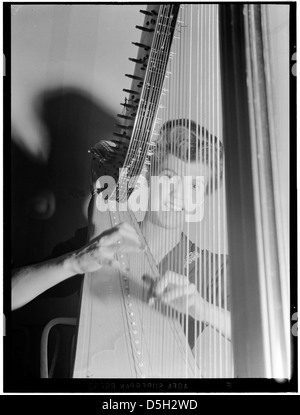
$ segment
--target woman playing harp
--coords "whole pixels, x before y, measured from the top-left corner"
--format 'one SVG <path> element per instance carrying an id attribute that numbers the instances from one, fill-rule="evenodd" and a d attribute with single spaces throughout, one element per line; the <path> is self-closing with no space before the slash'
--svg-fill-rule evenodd
<path id="1" fill-rule="evenodd" d="M 213 284 L 214 278 L 210 272 L 208 262 L 213 260 L 213 255 L 197 248 L 184 234 L 184 229 L 187 224 L 203 221 L 204 215 L 205 197 L 216 190 L 216 187 L 222 178 L 222 166 L 223 151 L 222 144 L 205 129 L 197 126 L 195 122 L 184 119 L 178 119 L 165 123 L 161 129 L 160 136 L 150 169 L 151 178 L 150 199 L 149 207 L 141 226 L 143 233 L 158 267 L 161 276 L 156 282 L 152 289 L 153 297 L 148 301 L 152 305 L 160 302 L 175 309 L 188 337 L 190 347 L 193 348 L 199 334 L 206 324 L 212 326 L 230 339 L 230 312 L 225 309 L 224 298 L 224 267 L 227 267 L 226 258 L 223 254 L 219 263 L 219 269 L 214 270 L 218 276 L 215 291 L 221 290 L 222 294 L 213 296 L 209 286 Z M 221 169 L 213 169 L 212 163 L 218 163 Z M 188 320 L 183 314 L 190 316 Z"/>
<path id="2" fill-rule="evenodd" d="M 204 199 L 209 193 L 214 191 L 222 176 L 222 169 L 217 170 L 221 177 L 213 177 L 212 161 L 216 160 L 222 165 L 223 152 L 221 143 L 206 130 L 197 126 L 195 122 L 184 119 L 177 119 L 163 124 L 147 180 L 151 182 L 149 206 L 144 219 L 140 225 L 150 250 L 158 266 L 160 275 L 152 289 L 148 304 L 162 308 L 162 304 L 171 306 L 177 312 L 176 316 L 180 321 L 188 337 L 189 344 L 192 350 L 200 333 L 206 325 L 212 326 L 230 339 L 230 312 L 224 309 L 224 295 L 219 305 L 217 295 L 215 305 L 213 297 L 209 298 L 209 285 L 213 283 L 210 275 L 204 276 L 205 271 L 208 275 L 209 266 L 203 262 L 212 260 L 212 255 L 196 249 L 195 244 L 191 243 L 183 233 L 187 221 L 200 222 L 204 216 Z M 26 302 L 50 287 L 76 274 L 95 270 L 106 264 L 119 268 L 120 266 L 115 255 L 121 251 L 116 249 L 115 241 L 122 238 L 133 245 L 128 247 L 128 252 L 138 251 L 138 240 L 135 232 L 130 225 L 122 225 L 118 229 L 102 235 L 82 248 L 65 256 L 20 270 L 15 275 L 13 281 L 13 295 L 24 298 L 15 301 L 20 304 Z M 218 274 L 217 290 L 224 290 L 223 270 L 227 260 L 223 257 Z M 212 157 L 212 152 L 217 152 L 216 157 Z M 31 297 L 25 298 L 29 292 Z M 19 306 L 13 304 L 14 308 Z"/>

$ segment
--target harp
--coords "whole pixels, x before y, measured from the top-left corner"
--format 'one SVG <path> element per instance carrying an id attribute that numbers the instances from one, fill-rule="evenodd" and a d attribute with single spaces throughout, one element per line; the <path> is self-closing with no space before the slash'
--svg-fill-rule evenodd
<path id="1" fill-rule="evenodd" d="M 274 160 L 270 159 L 272 142 L 270 85 L 267 70 L 269 62 L 266 50 L 266 11 L 263 6 L 239 5 L 185 5 L 168 3 L 163 5 L 151 4 L 143 13 L 145 17 L 136 58 L 132 59 L 135 64 L 131 88 L 124 90 L 127 94 L 120 117 L 119 129 L 111 141 L 97 143 L 92 150 L 91 176 L 92 196 L 89 208 L 89 239 L 124 221 L 133 225 L 145 246 L 145 253 L 121 255 L 117 258 L 127 271 L 120 272 L 104 266 L 100 271 L 85 276 L 82 292 L 81 307 L 73 377 L 81 378 L 172 378 L 289 377 L 288 311 L 288 284 L 286 280 L 284 248 L 278 256 L 280 236 L 274 240 L 271 235 L 282 226 L 278 208 L 278 190 L 274 184 Z M 187 294 L 191 283 L 201 299 L 203 319 L 189 313 L 193 305 L 188 294 L 181 309 L 156 299 L 149 304 L 151 286 L 168 270 L 180 276 Z M 169 210 L 162 212 L 160 202 L 156 211 L 150 203 L 156 195 L 175 194 L 176 180 L 165 190 L 163 181 L 170 169 L 177 178 L 192 177 L 191 181 L 181 182 L 181 195 L 192 194 L 194 177 L 203 197 L 190 206 L 178 207 L 173 198 L 169 203 Z M 265 147 L 263 165 L 257 165 L 257 148 L 260 144 Z M 144 193 L 150 182 L 150 200 L 141 208 Z M 223 146 L 230 156 L 223 167 Z M 151 177 L 162 178 L 156 189 Z M 262 128 L 261 117 L 268 122 L 269 129 Z M 265 206 L 258 203 L 268 194 Z M 265 209 L 274 212 L 270 220 Z M 184 225 L 177 216 L 184 215 Z M 258 94 L 260 107 L 253 95 Z M 156 223 L 157 211 L 162 215 Z"/>

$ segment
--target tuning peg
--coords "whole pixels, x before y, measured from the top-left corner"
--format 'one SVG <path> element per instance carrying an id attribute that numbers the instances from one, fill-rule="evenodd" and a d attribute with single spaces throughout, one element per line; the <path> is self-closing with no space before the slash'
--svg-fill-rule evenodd
<path id="1" fill-rule="evenodd" d="M 122 133 L 113 132 L 113 135 L 117 137 L 122 137 L 122 138 L 127 136 L 126 132 L 124 132 L 121 134 Z"/>
<path id="2" fill-rule="evenodd" d="M 142 66 L 145 62 L 141 59 L 129 58 L 129 60 L 135 63 L 142 64 Z"/>
<path id="3" fill-rule="evenodd" d="M 117 116 L 123 119 L 132 120 L 133 118 L 134 117 L 124 115 L 122 114 L 117 114 Z"/>
<path id="4" fill-rule="evenodd" d="M 116 126 L 122 129 L 127 129 L 128 130 L 133 129 L 133 126 L 125 126 L 118 124 L 116 124 Z"/>
<path id="5" fill-rule="evenodd" d="M 124 144 L 126 147 L 127 148 L 130 141 L 130 139 L 131 137 L 126 135 L 126 134 L 121 135 L 123 134 L 115 133 L 114 131 L 113 135 L 117 137 L 118 137 L 118 142 L 117 140 L 119 147 L 122 144 Z"/>
<path id="6" fill-rule="evenodd" d="M 135 27 L 140 30 L 147 32 L 152 32 L 155 30 L 152 28 L 148 28 L 141 26 L 136 25 Z"/>
<path id="7" fill-rule="evenodd" d="M 124 92 L 134 95 L 138 95 L 141 94 L 137 91 L 127 89 L 123 89 Z"/>
<path id="8" fill-rule="evenodd" d="M 137 106 L 126 103 L 122 103 L 119 105 L 121 105 L 127 108 L 131 109 L 135 109 L 136 107 Z"/>
<path id="9" fill-rule="evenodd" d="M 137 80 L 143 81 L 143 78 L 133 75 L 127 74 L 125 74 L 125 76 L 132 79 Z"/>
<path id="10" fill-rule="evenodd" d="M 147 51 L 151 49 L 151 47 L 147 45 L 141 43 L 133 42 L 132 43 L 132 44 L 138 47 L 140 47 L 146 50 Z"/>
<path id="11" fill-rule="evenodd" d="M 145 15 L 152 16 L 152 13 L 148 11 L 144 10 L 139 10 L 139 12 Z"/>
<path id="12" fill-rule="evenodd" d="M 129 135 L 128 137 L 125 131 L 123 134 L 115 132 L 113 132 L 113 135 L 116 137 L 122 138 L 123 140 L 123 138 L 128 140 L 130 139 Z"/>

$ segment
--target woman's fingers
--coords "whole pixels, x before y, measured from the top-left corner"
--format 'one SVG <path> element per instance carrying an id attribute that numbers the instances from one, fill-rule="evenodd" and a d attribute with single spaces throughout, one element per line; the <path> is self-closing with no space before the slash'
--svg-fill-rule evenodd
<path id="1" fill-rule="evenodd" d="M 119 243 L 121 244 L 116 243 L 114 244 L 102 247 L 99 249 L 101 255 L 114 254 L 123 254 L 135 252 L 139 252 L 144 251 L 139 246 L 128 243 L 129 244 Z"/>
<path id="2" fill-rule="evenodd" d="M 140 252 L 143 250 L 140 241 L 139 237 L 137 233 L 132 226 L 127 223 L 122 223 L 113 228 L 105 232 L 103 237 L 100 235 L 98 240 L 94 241 L 93 245 L 91 247 L 93 253 L 93 257 L 98 261 L 100 265 L 107 265 L 119 269 L 123 271 L 124 267 L 119 263 L 116 254 L 124 254 L 136 252 Z"/>
<path id="3" fill-rule="evenodd" d="M 140 240 L 138 235 L 136 231 L 132 226 L 125 222 L 118 225 L 119 234 L 125 238 L 131 239 L 136 242 L 140 244 Z"/>
<path id="4" fill-rule="evenodd" d="M 155 294 L 158 296 L 162 295 L 162 294 L 166 289 L 167 287 L 178 286 L 187 286 L 189 283 L 188 278 L 184 276 L 171 271 L 167 271 L 164 275 L 158 282 L 155 288 Z"/>
<path id="5" fill-rule="evenodd" d="M 103 265 L 104 265 L 112 267 L 122 272 L 123 273 L 127 273 L 128 271 L 128 269 L 121 264 L 117 259 L 113 258 L 106 258 L 105 260 L 104 258 Z"/>
<path id="6" fill-rule="evenodd" d="M 132 226 L 126 223 L 121 223 L 115 227 L 103 232 L 102 234 L 95 238 L 86 245 L 73 253 L 72 258 L 72 272 L 77 273 L 91 272 L 95 271 L 104 265 L 109 265 L 123 270 L 124 267 L 118 266 L 118 261 L 115 254 L 134 252 L 140 252 L 142 248 L 138 235 Z"/>
<path id="7" fill-rule="evenodd" d="M 170 305 L 175 308 L 182 312 L 186 311 L 185 309 L 188 304 L 192 305 L 194 295 L 196 291 L 196 288 L 195 284 L 191 284 L 186 276 L 171 271 L 167 271 L 165 274 L 157 283 L 154 290 L 154 296 L 149 300 L 149 304 L 152 305 L 155 303 L 155 298 L 166 304 Z"/>
<path id="8" fill-rule="evenodd" d="M 141 246 L 141 242 L 137 233 L 133 227 L 127 223 L 122 223 L 113 228 L 112 228 L 111 232 L 101 237 L 101 234 L 100 237 L 100 245 L 102 246 L 106 246 L 114 244 L 122 240 L 122 239 L 126 241 L 126 243 L 130 242 L 131 243 L 138 246 Z"/>
<path id="9" fill-rule="evenodd" d="M 195 293 L 196 288 L 194 284 L 190 284 L 187 286 L 180 286 L 173 289 L 161 295 L 160 300 L 165 303 L 169 303 L 179 299 L 181 298 L 185 299 L 189 296 Z"/>

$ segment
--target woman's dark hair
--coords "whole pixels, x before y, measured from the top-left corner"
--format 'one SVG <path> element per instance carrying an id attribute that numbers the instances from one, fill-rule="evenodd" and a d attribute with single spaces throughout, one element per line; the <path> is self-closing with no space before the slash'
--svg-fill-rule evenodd
<path id="1" fill-rule="evenodd" d="M 193 120 L 185 119 L 168 120 L 161 128 L 159 138 L 156 142 L 157 145 L 154 157 L 161 160 L 170 153 L 186 162 L 189 161 L 193 162 L 198 160 L 204 163 L 210 167 L 211 175 L 211 179 L 208 183 L 206 193 L 208 194 L 217 189 L 223 178 L 223 145 L 217 137 L 209 133 L 207 129 L 196 124 Z"/>

